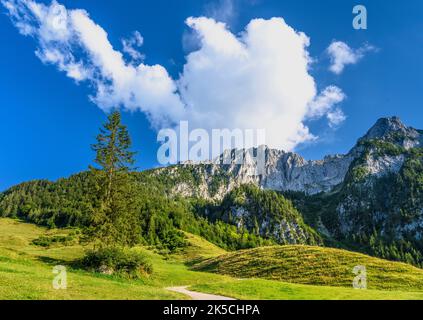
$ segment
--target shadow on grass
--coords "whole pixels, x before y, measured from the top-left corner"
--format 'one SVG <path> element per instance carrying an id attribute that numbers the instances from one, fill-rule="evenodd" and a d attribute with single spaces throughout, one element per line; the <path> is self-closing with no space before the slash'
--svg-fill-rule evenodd
<path id="1" fill-rule="evenodd" d="M 187 267 L 188 265 L 192 271 L 198 271 L 203 272 L 216 273 L 218 269 L 219 265 L 219 261 L 214 261 L 211 259 L 200 259 L 202 258 L 198 259 L 192 260 L 186 263 Z M 212 260 L 209 263 L 208 260 Z"/>
<path id="2" fill-rule="evenodd" d="M 88 271 L 83 265 L 81 259 L 74 260 L 72 261 L 54 258 L 46 256 L 40 256 L 36 259 L 50 266 L 53 266 L 62 265 L 74 270 L 87 271 Z"/>
<path id="3" fill-rule="evenodd" d="M 68 261 L 62 260 L 63 259 L 58 259 L 46 256 L 40 256 L 36 258 L 38 259 L 38 260 L 49 265 L 69 265 L 72 264 Z"/>
<path id="4" fill-rule="evenodd" d="M 68 271 L 76 272 L 86 274 L 96 278 L 103 279 L 111 280 L 120 282 L 125 281 L 144 281 L 148 279 L 150 275 L 144 271 L 130 273 L 123 269 L 119 271 L 114 271 L 112 270 L 108 271 L 106 267 L 105 271 L 101 271 L 100 268 L 96 268 L 92 266 L 88 266 L 84 264 L 84 258 L 76 259 L 72 261 L 54 258 L 47 256 L 38 256 L 37 260 L 52 267 L 59 266 L 65 266 Z"/>
<path id="5" fill-rule="evenodd" d="M 91 276 L 102 279 L 108 279 L 121 280 L 120 277 L 100 273 L 95 270 L 91 268 L 88 268 L 83 265 L 82 259 L 77 259 L 73 261 L 58 259 L 46 256 L 41 256 L 36 259 L 52 267 L 60 265 L 66 267 L 70 271 L 77 272 L 85 274 L 89 274 Z"/>
<path id="6" fill-rule="evenodd" d="M 185 265 L 190 268 L 192 268 L 198 264 L 199 264 L 204 261 L 208 259 L 200 258 L 195 258 L 197 259 L 192 259 L 184 262 L 184 266 Z"/>

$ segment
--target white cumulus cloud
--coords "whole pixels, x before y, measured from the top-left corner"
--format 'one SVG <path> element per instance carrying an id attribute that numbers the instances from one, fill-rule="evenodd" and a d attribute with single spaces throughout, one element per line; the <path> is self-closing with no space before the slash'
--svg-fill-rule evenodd
<path id="1" fill-rule="evenodd" d="M 345 42 L 339 41 L 333 41 L 327 49 L 327 52 L 330 57 L 331 63 L 329 70 L 336 74 L 340 74 L 345 70 L 345 66 L 355 64 L 359 62 L 363 58 L 367 52 L 376 50 L 373 46 L 367 44 L 358 49 L 353 49 L 348 46 Z"/>
<path id="2" fill-rule="evenodd" d="M 342 110 L 338 108 L 335 108 L 335 109 L 329 112 L 328 111 L 327 117 L 329 121 L 329 126 L 333 128 L 334 127 L 338 126 L 347 119 L 346 118 L 346 117 Z"/>
<path id="3" fill-rule="evenodd" d="M 89 82 L 95 89 L 91 97 L 92 101 L 105 111 L 118 107 L 128 110 L 145 112 L 156 130 L 165 126 L 176 126 L 180 120 L 190 120 L 190 128 L 219 129 L 265 129 L 268 146 L 291 150 L 299 144 L 315 138 L 308 128 L 305 122 L 326 117 L 330 126 L 337 126 L 346 118 L 338 105 L 346 98 L 340 87 L 330 86 L 319 92 L 316 82 L 308 70 L 312 60 L 307 52 L 311 41 L 304 33 L 296 31 L 281 18 L 253 19 L 240 34 L 233 34 L 226 24 L 207 17 L 187 18 L 186 23 L 198 40 L 197 48 L 188 54 L 179 78 L 173 79 L 162 65 L 147 65 L 140 50 L 144 40 L 139 32 L 135 32 L 131 38 L 122 40 L 123 52 L 115 49 L 108 39 L 107 32 L 92 20 L 85 10 L 69 10 L 54 0 L 48 5 L 31 0 L 0 0 L 21 34 L 33 37 L 38 43 L 36 54 L 44 63 L 54 65 L 68 76 L 78 82 Z"/>
<path id="4" fill-rule="evenodd" d="M 35 38 L 39 44 L 35 54 L 45 63 L 56 65 L 59 70 L 66 72 L 67 76 L 77 81 L 88 81 L 96 88 L 91 98 L 98 106 L 106 111 L 118 107 L 122 107 L 128 110 L 139 110 L 146 113 L 152 124 L 156 128 L 171 124 L 183 114 L 184 107 L 177 92 L 177 87 L 165 68 L 159 65 L 147 65 L 142 63 L 134 65 L 125 61 L 122 53 L 114 49 L 105 30 L 91 19 L 85 10 L 69 10 L 54 0 L 48 5 L 29 0 L 1 0 L 8 11 L 13 22 L 22 34 Z M 135 31 L 134 38 L 127 40 L 127 44 L 133 47 L 142 45 L 142 36 Z"/>
<path id="5" fill-rule="evenodd" d="M 318 95 L 315 80 L 309 73 L 310 58 L 307 49 L 310 43 L 309 38 L 303 33 L 296 31 L 281 18 L 274 18 L 269 20 L 257 19 L 251 21 L 239 37 L 230 32 L 225 24 L 209 18 L 188 18 L 186 24 L 198 33 L 201 42 L 200 49 L 189 54 L 181 77 L 178 82 L 181 95 L 186 103 L 191 122 L 196 124 L 216 128 L 266 129 L 267 144 L 290 151 L 300 143 L 314 138 L 303 121 L 313 113 L 313 118 L 320 118 L 333 108 L 333 105 L 342 101 L 344 96 L 339 88 L 333 87 L 324 91 L 323 96 Z M 337 97 L 329 96 L 330 91 L 336 91 Z"/>
<path id="6" fill-rule="evenodd" d="M 326 115 L 327 118 L 331 127 L 335 127 L 340 125 L 346 118 L 342 110 L 335 106 L 345 100 L 346 96 L 341 89 L 335 86 L 329 86 L 309 104 L 309 109 L 307 114 L 309 118 L 313 119 L 320 118 Z"/>

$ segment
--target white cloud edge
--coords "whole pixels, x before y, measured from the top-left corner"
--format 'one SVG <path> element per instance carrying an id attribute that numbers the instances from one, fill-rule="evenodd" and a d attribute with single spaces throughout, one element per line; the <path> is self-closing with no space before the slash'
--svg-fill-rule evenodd
<path id="1" fill-rule="evenodd" d="M 329 70 L 335 74 L 340 75 L 344 70 L 346 66 L 356 64 L 364 58 L 366 53 L 371 52 L 377 51 L 377 48 L 367 43 L 357 49 L 353 49 L 346 43 L 342 41 L 333 40 L 326 50 L 332 64 L 329 66 Z"/>

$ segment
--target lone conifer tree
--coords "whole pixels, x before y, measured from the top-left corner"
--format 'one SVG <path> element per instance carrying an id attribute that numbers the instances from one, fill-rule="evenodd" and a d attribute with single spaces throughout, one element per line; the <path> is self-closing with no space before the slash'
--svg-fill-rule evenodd
<path id="1" fill-rule="evenodd" d="M 134 185 L 130 174 L 134 161 L 134 157 L 135 153 L 130 151 L 131 141 L 127 128 L 121 122 L 121 116 L 119 112 L 115 111 L 108 116 L 108 120 L 100 130 L 100 134 L 97 137 L 97 143 L 91 147 L 96 153 L 96 157 L 95 161 L 99 168 L 89 167 L 95 179 L 95 191 L 97 202 L 94 207 L 91 225 L 87 230 L 87 234 L 89 239 L 93 240 L 96 247 L 126 246 L 132 246 L 137 243 L 140 237 L 140 226 L 138 215 L 135 210 L 135 204 L 136 198 L 134 192 Z"/>

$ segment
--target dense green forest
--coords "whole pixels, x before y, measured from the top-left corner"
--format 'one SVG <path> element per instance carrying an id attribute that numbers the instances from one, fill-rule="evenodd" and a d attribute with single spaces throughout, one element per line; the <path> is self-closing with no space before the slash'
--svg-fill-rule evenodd
<path id="1" fill-rule="evenodd" d="M 322 244 L 322 239 L 317 232 L 305 223 L 301 214 L 288 199 L 279 193 L 271 190 L 262 190 L 258 187 L 253 185 L 244 185 L 233 190 L 225 196 L 222 202 L 217 205 L 208 208 L 208 216 L 213 219 L 223 221 L 240 226 L 241 228 L 259 236 L 276 239 L 279 244 L 306 244 L 317 245 Z"/>

